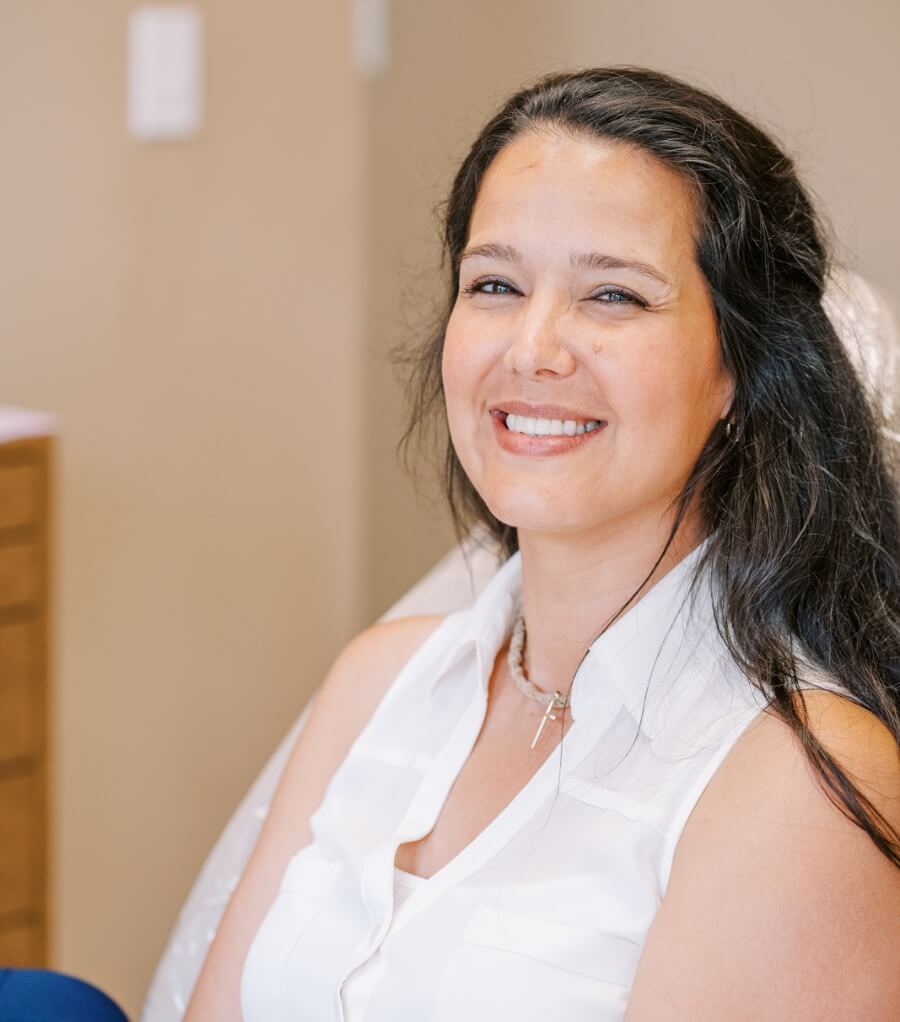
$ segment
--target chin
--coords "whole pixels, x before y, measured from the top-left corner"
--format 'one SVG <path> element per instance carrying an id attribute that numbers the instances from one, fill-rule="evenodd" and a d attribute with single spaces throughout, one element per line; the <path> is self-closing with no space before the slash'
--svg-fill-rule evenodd
<path id="1" fill-rule="evenodd" d="M 590 523 L 584 518 L 585 506 L 583 502 L 571 507 L 565 506 L 570 502 L 561 500 L 559 494 L 538 493 L 531 489 L 505 490 L 501 492 L 481 493 L 482 498 L 495 518 L 502 523 L 520 530 L 540 532 L 569 532 L 587 528 Z"/>

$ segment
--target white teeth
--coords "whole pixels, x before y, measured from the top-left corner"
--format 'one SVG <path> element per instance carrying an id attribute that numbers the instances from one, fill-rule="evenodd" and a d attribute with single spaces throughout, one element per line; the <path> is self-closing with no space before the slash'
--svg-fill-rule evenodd
<path id="1" fill-rule="evenodd" d="M 506 415 L 506 427 L 512 431 L 529 435 L 541 436 L 552 435 L 578 435 L 598 429 L 600 425 L 599 420 L 591 420 L 585 423 L 578 423 L 574 420 L 542 419 L 511 414 Z"/>

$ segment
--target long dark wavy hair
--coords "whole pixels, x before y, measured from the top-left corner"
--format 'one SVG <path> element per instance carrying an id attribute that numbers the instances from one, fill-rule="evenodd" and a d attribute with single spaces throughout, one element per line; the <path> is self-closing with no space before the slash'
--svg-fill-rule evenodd
<path id="1" fill-rule="evenodd" d="M 900 744 L 900 527 L 896 478 L 883 445 L 879 420 L 821 303 L 830 262 L 822 225 L 790 159 L 767 134 L 716 96 L 659 72 L 637 67 L 612 67 L 549 75 L 511 97 L 483 128 L 459 168 L 442 211 L 445 268 L 450 271 L 447 298 L 431 337 L 405 355 L 410 412 L 400 448 L 409 461 L 411 441 L 430 436 L 443 445 L 444 485 L 458 537 L 481 524 L 510 556 L 517 548 L 516 530 L 494 518 L 466 475 L 449 440 L 441 375 L 444 335 L 459 287 L 459 265 L 480 183 L 492 159 L 523 132 L 548 129 L 635 146 L 678 171 L 693 189 L 698 210 L 696 257 L 712 296 L 722 357 L 734 380 L 733 437 L 714 428 L 678 500 L 668 548 L 690 504 L 699 508 L 708 543 L 696 571 L 711 571 L 719 595 L 716 624 L 734 659 L 799 738 L 827 796 L 900 868 L 900 836 L 810 731 L 801 694 L 802 658 L 841 683 L 853 699 L 881 719 Z"/>

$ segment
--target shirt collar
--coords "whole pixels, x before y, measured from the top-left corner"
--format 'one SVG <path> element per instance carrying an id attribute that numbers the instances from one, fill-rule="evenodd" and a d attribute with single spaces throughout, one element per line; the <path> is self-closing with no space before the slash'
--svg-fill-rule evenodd
<path id="1" fill-rule="evenodd" d="M 666 713 L 666 698 L 675 679 L 681 677 L 690 666 L 689 676 L 696 677 L 716 640 L 711 584 L 706 570 L 695 579 L 695 572 L 709 540 L 705 540 L 653 585 L 601 635 L 593 641 L 576 674 L 570 693 L 571 712 L 574 720 L 588 716 L 599 706 L 614 697 L 639 724 L 641 730 L 653 734 L 659 731 Z M 680 688 L 679 700 L 687 694 Z"/>
<path id="2" fill-rule="evenodd" d="M 521 585 L 520 553 L 516 552 L 501 564 L 472 603 L 454 613 L 459 619 L 460 631 L 455 632 L 446 655 L 434 671 L 434 685 L 450 672 L 455 665 L 466 657 L 475 654 L 478 660 L 478 678 L 481 688 L 486 692 L 489 684 L 491 669 L 499 649 L 510 633 L 520 597 Z"/>
<path id="3" fill-rule="evenodd" d="M 711 631 L 715 634 L 712 593 L 706 571 L 692 589 L 693 573 L 706 547 L 708 538 L 678 563 L 592 643 L 576 673 L 569 698 L 573 720 L 586 717 L 613 697 L 639 722 L 642 730 L 656 730 L 665 704 L 664 694 L 674 678 L 690 663 L 693 669 L 699 667 L 698 654 L 708 647 Z M 465 656 L 476 655 L 478 687 L 486 694 L 496 653 L 509 635 L 521 597 L 521 555 L 517 551 L 502 564 L 473 602 L 458 612 L 461 628 L 433 676 L 435 685 Z"/>

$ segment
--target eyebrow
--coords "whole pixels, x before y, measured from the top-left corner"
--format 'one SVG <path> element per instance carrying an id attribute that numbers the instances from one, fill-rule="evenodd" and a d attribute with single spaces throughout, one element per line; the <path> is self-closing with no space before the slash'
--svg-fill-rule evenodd
<path id="1" fill-rule="evenodd" d="M 655 268 L 647 264 L 635 261 L 625 260 L 615 256 L 593 252 L 573 253 L 570 257 L 570 263 L 574 268 L 602 270 L 629 269 L 641 273 L 666 286 L 671 286 L 671 282 Z M 479 256 L 499 259 L 518 264 L 523 260 L 520 253 L 510 245 L 495 243 L 486 243 L 467 248 L 460 257 L 460 264 L 465 259 Z"/>

